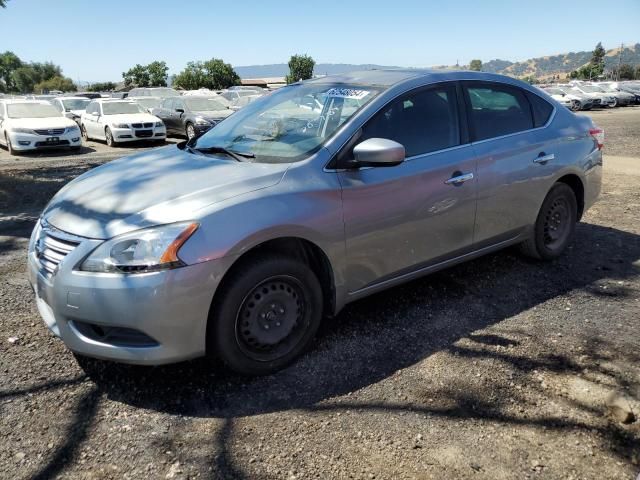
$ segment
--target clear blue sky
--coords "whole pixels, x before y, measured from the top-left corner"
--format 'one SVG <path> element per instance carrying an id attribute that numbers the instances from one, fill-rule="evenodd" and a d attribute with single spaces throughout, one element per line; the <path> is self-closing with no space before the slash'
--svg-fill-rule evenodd
<path id="1" fill-rule="evenodd" d="M 293 53 L 308 53 L 319 63 L 370 63 L 405 66 L 427 66 L 468 62 L 475 57 L 486 61 L 497 58 L 515 61 L 543 55 L 590 49 L 600 40 L 607 49 L 623 43 L 640 42 L 640 0 L 595 1 L 591 0 L 460 0 L 444 1 L 414 0 L 375 1 L 323 0 L 217 1 L 195 0 L 107 0 L 9 0 L 6 9 L 0 9 L 0 51 L 10 50 L 26 61 L 51 61 L 62 66 L 64 73 L 75 80 L 92 81 L 121 80 L 121 73 L 136 63 L 145 64 L 154 60 L 165 60 L 173 73 L 177 73 L 188 61 L 221 58 L 235 66 L 277 63 L 286 63 Z"/>

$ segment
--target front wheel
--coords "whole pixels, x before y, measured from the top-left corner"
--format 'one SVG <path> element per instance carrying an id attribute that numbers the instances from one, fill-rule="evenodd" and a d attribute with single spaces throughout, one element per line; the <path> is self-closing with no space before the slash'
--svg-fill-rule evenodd
<path id="1" fill-rule="evenodd" d="M 7 134 L 5 132 L 5 140 L 7 149 L 9 154 L 16 157 L 17 153 L 14 149 L 10 140 Z"/>
<path id="2" fill-rule="evenodd" d="M 577 221 L 577 201 L 572 188 L 563 183 L 556 183 L 548 193 L 539 212 L 532 237 L 521 244 L 521 250 L 525 255 L 542 260 L 551 260 L 561 255 L 572 239 Z"/>
<path id="3" fill-rule="evenodd" d="M 83 125 L 81 125 L 81 135 L 84 142 L 87 142 L 89 139 L 87 131 L 85 126 Z"/>
<path id="4" fill-rule="evenodd" d="M 106 144 L 110 147 L 116 146 L 115 145 L 115 141 L 113 137 L 112 133 L 109 127 L 106 127 L 105 132 Z"/>
<path id="5" fill-rule="evenodd" d="M 196 132 L 193 124 L 189 123 L 188 123 L 186 127 L 186 133 L 188 140 L 190 140 L 196 136 Z"/>
<path id="6" fill-rule="evenodd" d="M 316 276 L 306 264 L 286 257 L 273 255 L 247 262 L 236 268 L 217 294 L 209 321 L 208 336 L 208 349 L 214 351 L 233 371 L 248 375 L 262 375 L 274 372 L 287 365 L 303 352 L 313 339 L 322 320 L 322 289 Z"/>
<path id="7" fill-rule="evenodd" d="M 614 98 L 613 101 L 613 103 L 611 103 L 607 106 L 610 108 L 614 108 L 617 107 L 618 104 L 617 99 Z"/>
<path id="8" fill-rule="evenodd" d="M 581 109 L 581 105 L 580 102 L 576 101 L 573 101 L 571 105 L 570 109 L 575 112 L 575 111 L 579 111 Z"/>

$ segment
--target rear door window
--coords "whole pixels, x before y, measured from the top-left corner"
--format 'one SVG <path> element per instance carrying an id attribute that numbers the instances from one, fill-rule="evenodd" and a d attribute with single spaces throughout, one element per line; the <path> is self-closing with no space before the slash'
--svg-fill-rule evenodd
<path id="1" fill-rule="evenodd" d="M 495 83 L 467 82 L 465 87 L 470 113 L 471 128 L 474 133 L 474 141 L 498 137 L 531 129 L 534 125 L 531 109 L 524 91 L 516 87 Z"/>
<path id="2" fill-rule="evenodd" d="M 455 85 L 445 85 L 412 92 L 392 102 L 367 123 L 363 129 L 362 139 L 375 138 L 384 138 L 393 140 L 401 144 L 405 147 L 407 158 L 452 147 L 460 144 L 460 136 Z"/>

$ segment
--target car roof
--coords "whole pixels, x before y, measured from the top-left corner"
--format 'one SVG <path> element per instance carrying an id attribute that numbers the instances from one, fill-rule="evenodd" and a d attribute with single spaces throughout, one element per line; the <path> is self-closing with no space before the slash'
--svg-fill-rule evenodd
<path id="1" fill-rule="evenodd" d="M 316 78 L 305 81 L 316 83 L 337 83 L 371 85 L 375 86 L 388 87 L 413 79 L 422 77 L 430 83 L 443 81 L 466 80 L 476 80 L 499 81 L 503 82 L 506 80 L 521 83 L 519 81 L 503 75 L 482 72 L 463 70 L 425 69 L 387 69 L 358 71 Z"/>
<path id="2" fill-rule="evenodd" d="M 62 100 L 70 100 L 68 99 L 75 100 L 93 100 L 83 96 L 58 96 L 60 97 L 55 97 L 55 99 Z"/>
<path id="3" fill-rule="evenodd" d="M 31 104 L 39 104 L 50 105 L 50 102 L 45 100 L 41 100 L 19 99 L 0 99 L 0 102 L 6 104 L 17 104 L 15 103 L 24 104 L 26 103 Z"/>

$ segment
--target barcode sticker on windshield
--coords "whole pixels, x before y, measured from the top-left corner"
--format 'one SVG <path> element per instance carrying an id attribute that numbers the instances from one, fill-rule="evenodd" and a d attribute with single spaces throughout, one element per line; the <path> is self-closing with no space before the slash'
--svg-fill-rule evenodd
<path id="1" fill-rule="evenodd" d="M 367 96 L 370 92 L 366 90 L 346 88 L 333 88 L 327 91 L 327 96 L 333 97 L 355 99 L 361 99 Z"/>

